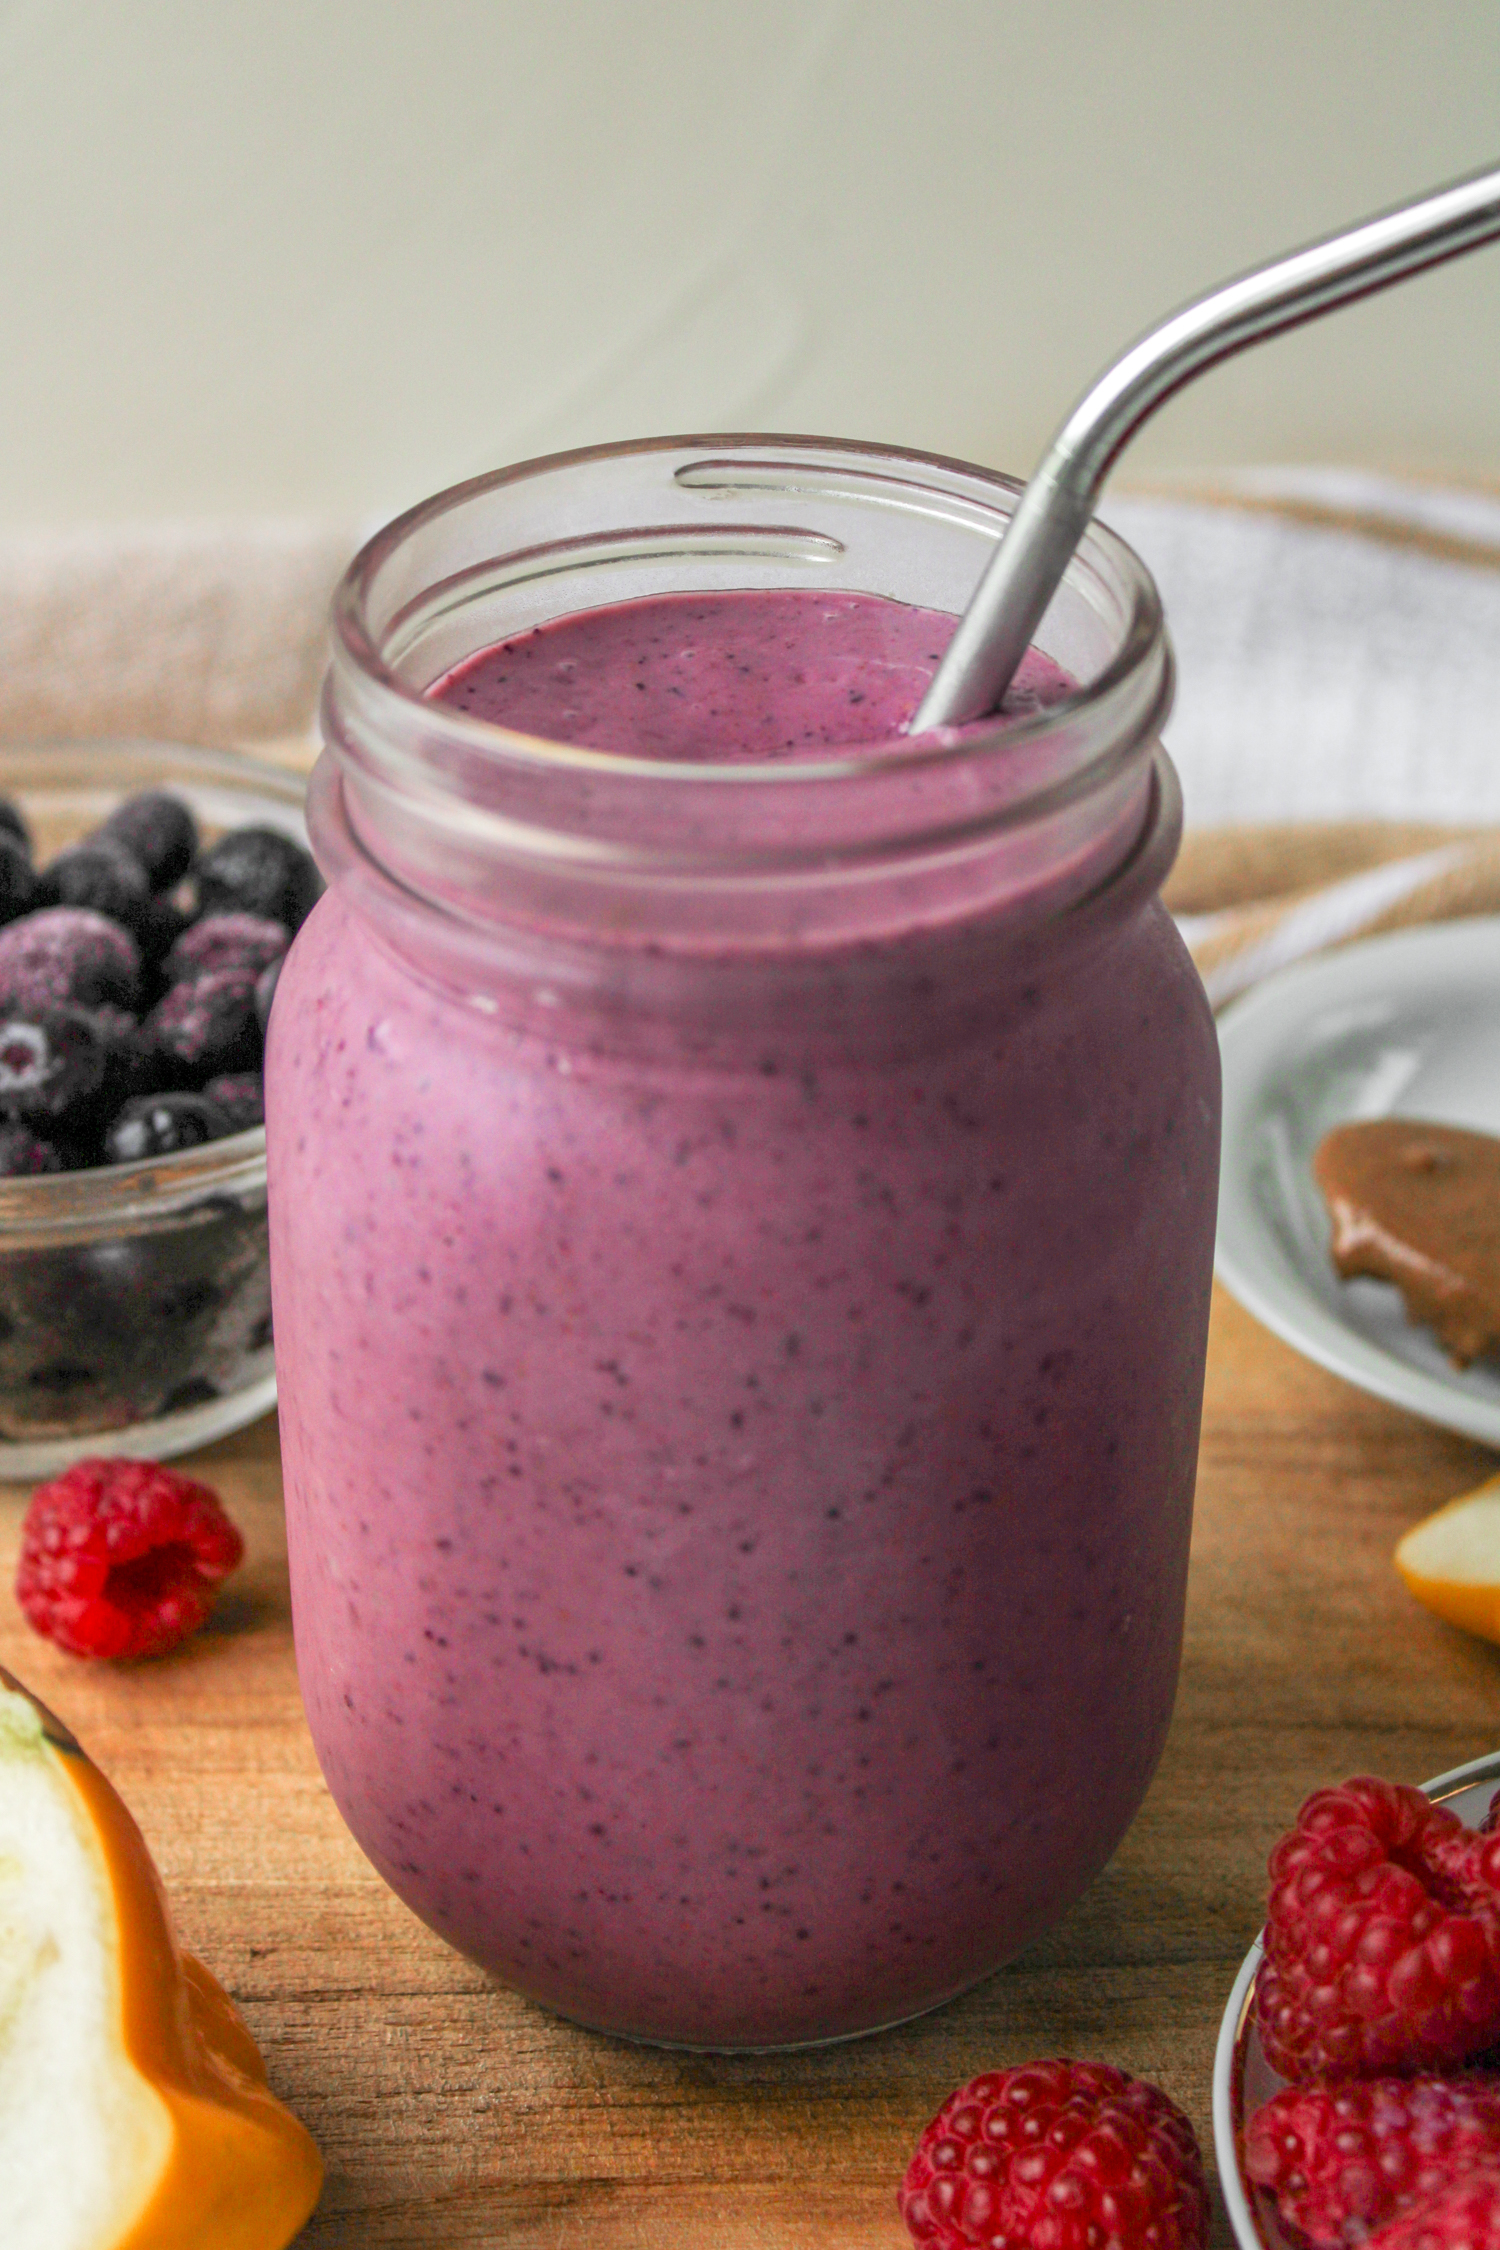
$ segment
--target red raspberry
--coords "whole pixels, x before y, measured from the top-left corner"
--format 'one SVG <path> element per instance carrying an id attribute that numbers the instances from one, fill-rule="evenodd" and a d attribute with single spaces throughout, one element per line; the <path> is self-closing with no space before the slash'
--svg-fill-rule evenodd
<path id="1" fill-rule="evenodd" d="M 84 1460 L 34 1492 L 24 1523 L 16 1588 L 18 1601 L 33 1628 L 73 1654 L 105 1658 L 159 1656 L 202 1626 L 209 1612 L 214 1588 L 242 1560 L 243 1540 L 212 1489 L 149 1461 Z"/>
<path id="2" fill-rule="evenodd" d="M 1399 2216 L 1367 2239 L 1366 2250 L 1500 2250 L 1500 2173 L 1493 2169 L 1472 2174 L 1442 2191 L 1436 2197 Z"/>
<path id="3" fill-rule="evenodd" d="M 1500 1837 L 1477 1834 L 1412 1788 L 1363 1777 L 1313 1795 L 1271 1854 L 1266 1959 L 1256 1983 L 1258 2021 L 1266 2057 L 1290 2081 L 1413 2073 L 1461 2061 L 1500 2037 Z"/>
<path id="4" fill-rule="evenodd" d="M 913 2241 L 932 2250 L 1167 2250 L 1202 2250 L 1208 2235 L 1209 2203 L 1198 2146 L 1188 2120 L 1158 2088 L 1108 2065 L 1056 2059 L 980 2076 L 951 2096 L 923 2133 L 897 2199 Z"/>
<path id="5" fill-rule="evenodd" d="M 1280 2217 L 1322 2250 L 1362 2241 L 1367 2233 L 1486 2165 L 1500 2165 L 1500 2075 L 1464 2078 L 1392 2078 L 1287 2088 L 1255 2113 L 1244 2132 L 1244 2161 L 1247 2177 L 1276 2197 Z"/>

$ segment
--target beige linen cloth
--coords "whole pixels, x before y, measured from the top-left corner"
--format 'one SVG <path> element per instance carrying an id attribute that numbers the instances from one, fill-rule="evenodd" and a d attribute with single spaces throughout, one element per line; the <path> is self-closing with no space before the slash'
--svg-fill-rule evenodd
<path id="1" fill-rule="evenodd" d="M 1309 469 L 1243 474 L 1216 486 L 1108 495 L 1103 514 L 1140 552 L 1160 582 L 1178 656 L 1180 689 L 1167 740 L 1184 783 L 1188 834 L 1167 892 L 1217 1005 L 1301 956 L 1371 933 L 1435 919 L 1500 911 L 1500 484 L 1459 487 L 1390 476 Z M 0 740 L 139 735 L 240 747 L 303 764 L 310 758 L 329 592 L 359 537 L 352 525 L 266 523 L 61 532 L 0 536 Z"/>
<path id="2" fill-rule="evenodd" d="M 124 527 L 0 535 L 0 741 L 113 736 L 147 737 L 224 747 L 252 747 L 309 736 L 325 657 L 328 597 L 358 538 L 342 527 L 270 522 L 245 524 Z"/>
<path id="3" fill-rule="evenodd" d="M 1306 956 L 1364 937 L 1425 923 L 1500 912 L 1500 831 L 1475 831 L 1400 822 L 1352 821 L 1189 832 L 1166 891 L 1216 1010 L 1264 978 Z"/>

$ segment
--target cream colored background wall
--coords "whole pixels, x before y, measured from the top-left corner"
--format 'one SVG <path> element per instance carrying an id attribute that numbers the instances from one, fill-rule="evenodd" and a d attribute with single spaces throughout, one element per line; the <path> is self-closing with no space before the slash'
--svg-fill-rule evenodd
<path id="1" fill-rule="evenodd" d="M 1077 388 L 1128 334 L 1177 300 L 1253 258 L 1500 155 L 1500 7 L 1487 0 L 692 0 L 0 0 L 0 530 L 176 517 L 304 516 L 368 521 L 452 479 L 537 449 L 674 427 L 806 428 L 897 440 L 1025 469 Z M 1491 251 L 1237 363 L 1176 402 L 1131 457 L 1131 474 L 1259 460 L 1325 459 L 1500 471 L 1500 251 Z"/>

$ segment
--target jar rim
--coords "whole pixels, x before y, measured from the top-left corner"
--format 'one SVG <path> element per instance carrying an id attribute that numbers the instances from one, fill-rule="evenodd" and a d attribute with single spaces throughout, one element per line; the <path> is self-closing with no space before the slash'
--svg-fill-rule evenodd
<path id="1" fill-rule="evenodd" d="M 355 557 L 336 595 L 323 731 L 345 818 L 361 852 L 430 907 L 484 924 L 535 925 L 605 949 L 746 947 L 758 951 L 849 942 L 887 930 L 1065 901 L 1095 888 L 1128 851 L 1146 819 L 1152 757 L 1173 690 L 1172 658 L 1154 582 L 1130 549 L 1100 525 L 1084 533 L 1039 641 L 1082 686 L 1036 712 L 791 758 L 649 758 L 526 734 L 433 699 L 430 688 L 478 652 L 556 618 L 665 594 L 804 588 L 954 613 L 964 606 L 1023 489 L 995 472 L 877 445 L 802 437 L 705 435 L 587 448 L 509 466 L 437 494 L 394 520 Z"/>
<path id="2" fill-rule="evenodd" d="M 523 732 L 447 705 L 437 707 L 388 661 L 371 614 L 378 577 L 414 538 L 466 506 L 541 475 L 634 457 L 693 452 L 788 450 L 795 456 L 831 455 L 859 475 L 861 462 L 905 465 L 955 479 L 993 494 L 997 518 L 1007 516 L 1025 488 L 1020 480 L 949 456 L 869 442 L 777 433 L 706 433 L 625 441 L 537 456 L 455 484 L 408 509 L 383 526 L 355 555 L 334 593 L 331 614 L 335 678 L 357 684 L 365 721 L 379 726 L 382 705 L 397 726 L 418 716 L 429 724 L 438 710 L 447 740 L 531 771 L 635 782 L 664 795 L 705 786 L 746 791 L 866 783 L 876 746 L 881 776 L 908 779 L 961 767 L 998 743 L 1020 752 L 1056 734 L 1086 710 L 1108 733 L 1112 705 L 1137 703 L 1142 676 L 1157 659 L 1162 672 L 1147 732 L 1154 732 L 1170 702 L 1172 681 L 1160 595 L 1146 566 L 1122 538 L 1096 519 L 1085 530 L 1069 574 L 1088 561 L 1107 562 L 1126 599 L 1126 622 L 1114 652 L 1087 685 L 1033 713 L 933 730 L 901 746 L 859 744 L 830 756 L 732 760 L 644 758 Z"/>

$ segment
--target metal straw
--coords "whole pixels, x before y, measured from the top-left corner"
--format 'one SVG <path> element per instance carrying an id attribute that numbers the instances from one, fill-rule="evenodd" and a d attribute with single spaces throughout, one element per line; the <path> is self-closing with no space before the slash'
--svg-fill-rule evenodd
<path id="1" fill-rule="evenodd" d="M 1255 343 L 1500 236 L 1500 167 L 1491 167 L 1246 273 L 1182 308 L 1135 342 L 1085 393 L 1059 430 L 1024 492 L 908 731 L 917 732 L 982 716 L 997 707 L 1031 641 L 1094 509 L 1106 475 L 1135 432 L 1173 392 L 1219 361 Z"/>

